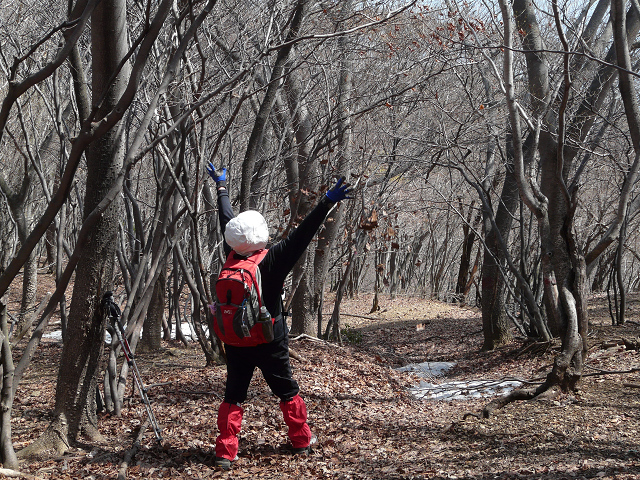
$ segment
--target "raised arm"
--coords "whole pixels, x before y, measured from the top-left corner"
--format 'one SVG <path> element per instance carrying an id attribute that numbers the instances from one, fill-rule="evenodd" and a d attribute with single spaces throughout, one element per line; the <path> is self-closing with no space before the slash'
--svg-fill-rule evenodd
<path id="1" fill-rule="evenodd" d="M 210 161 L 207 167 L 207 172 L 215 182 L 216 184 L 218 207 L 218 213 L 220 225 L 223 236 L 228 222 L 235 217 L 229 198 L 228 191 L 226 185 L 226 169 L 217 170 Z M 230 253 L 231 248 L 224 240 L 224 251 L 226 256 Z"/>
<path id="2" fill-rule="evenodd" d="M 349 185 L 344 183 L 344 178 L 340 178 L 334 187 L 323 196 L 319 203 L 305 218 L 297 228 L 290 233 L 287 237 L 271 247 L 262 264 L 262 268 L 271 272 L 278 278 L 276 283 L 283 282 L 286 277 L 305 250 L 319 229 L 333 205 L 350 197 Z"/>

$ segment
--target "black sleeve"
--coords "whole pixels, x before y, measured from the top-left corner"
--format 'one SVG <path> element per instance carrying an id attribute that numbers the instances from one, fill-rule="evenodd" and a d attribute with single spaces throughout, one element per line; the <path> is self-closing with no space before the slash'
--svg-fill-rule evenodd
<path id="1" fill-rule="evenodd" d="M 282 313 L 282 290 L 286 277 L 305 250 L 324 221 L 330 209 L 334 204 L 324 197 L 321 201 L 289 236 L 271 247 L 259 266 L 262 276 L 262 290 L 264 303 L 269 311 L 277 320 L 274 325 L 274 341 L 278 341 L 286 335 L 287 329 Z"/>
<path id="2" fill-rule="evenodd" d="M 220 225 L 222 234 L 224 235 L 227 223 L 235 216 L 229 199 L 228 190 L 226 188 L 217 190 L 218 198 L 218 212 Z M 225 254 L 225 259 L 227 255 L 228 256 L 232 248 L 223 240 L 224 244 L 223 246 Z"/>
<path id="3" fill-rule="evenodd" d="M 319 204 L 309 213 L 297 228 L 290 233 L 287 237 L 271 247 L 266 256 L 261 263 L 261 270 L 273 285 L 277 285 L 281 289 L 285 279 L 305 250 L 313 238 L 324 221 L 333 203 L 324 197 Z"/>

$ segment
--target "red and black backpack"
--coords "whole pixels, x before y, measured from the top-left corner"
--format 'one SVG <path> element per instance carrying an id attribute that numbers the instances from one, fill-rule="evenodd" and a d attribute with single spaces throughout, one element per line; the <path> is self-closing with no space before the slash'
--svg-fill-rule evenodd
<path id="1" fill-rule="evenodd" d="M 223 343 L 234 346 L 248 347 L 270 342 L 273 338 L 273 328 L 274 318 L 265 311 L 269 318 L 260 318 L 262 304 L 262 288 L 260 271 L 258 265 L 267 253 L 268 249 L 262 249 L 247 257 L 238 256 L 235 251 L 231 251 L 221 270 L 215 285 L 216 299 L 215 303 L 211 308 L 214 315 L 214 331 Z"/>

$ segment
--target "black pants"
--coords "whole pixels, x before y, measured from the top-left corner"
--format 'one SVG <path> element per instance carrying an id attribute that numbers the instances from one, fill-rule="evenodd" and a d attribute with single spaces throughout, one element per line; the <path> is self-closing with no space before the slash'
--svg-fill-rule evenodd
<path id="1" fill-rule="evenodd" d="M 292 377 L 292 372 L 289 358 L 288 335 L 284 335 L 283 339 L 252 347 L 241 347 L 225 346 L 227 355 L 227 377 L 225 393 L 225 402 L 240 404 L 246 400 L 249 385 L 256 367 L 260 369 L 266 381 L 273 393 L 283 401 L 288 401 L 298 394 L 299 390 L 298 384 Z"/>

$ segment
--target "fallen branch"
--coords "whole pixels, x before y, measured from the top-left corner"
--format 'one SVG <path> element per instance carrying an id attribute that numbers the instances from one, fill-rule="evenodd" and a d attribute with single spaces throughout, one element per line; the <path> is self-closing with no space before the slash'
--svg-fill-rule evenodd
<path id="1" fill-rule="evenodd" d="M 582 374 L 583 377 L 603 375 L 612 374 L 624 374 L 635 373 L 640 371 L 640 367 L 632 368 L 628 370 L 606 370 L 597 368 L 589 365 L 585 365 L 585 367 L 596 371 L 596 372 L 588 374 Z"/>
<path id="2" fill-rule="evenodd" d="M 306 360 L 300 355 L 296 352 L 290 348 L 289 351 L 289 356 L 297 360 L 302 363 L 306 362 Z"/>
<path id="3" fill-rule="evenodd" d="M 631 388 L 640 388 L 640 384 L 632 383 L 623 383 L 623 386 Z"/>
<path id="4" fill-rule="evenodd" d="M 364 315 L 350 314 L 342 313 L 341 311 L 340 315 L 343 316 L 359 318 L 363 318 L 364 319 L 380 321 L 381 320 L 387 320 L 379 317 L 368 316 Z M 329 312 L 324 315 L 331 315 L 332 312 Z"/>
<path id="5" fill-rule="evenodd" d="M 623 340 L 619 339 L 621 340 L 613 340 L 601 343 L 600 345 L 600 349 L 605 350 L 623 345 L 624 344 Z"/>
<path id="6" fill-rule="evenodd" d="M 2 475 L 11 478 L 23 478 L 29 480 L 45 480 L 41 477 L 35 476 L 30 474 L 21 472 L 14 470 L 4 468 L 0 468 L 0 475 Z"/>
<path id="7" fill-rule="evenodd" d="M 340 345 L 334 344 L 334 343 L 305 334 L 301 334 L 289 340 L 291 341 L 291 342 L 299 340 L 310 340 L 316 342 L 321 343 L 328 346 L 332 346 L 338 348 L 344 348 Z"/>
<path id="8" fill-rule="evenodd" d="M 600 348 L 605 350 L 610 349 L 616 347 L 624 346 L 628 350 L 640 350 L 640 339 L 636 338 L 634 339 L 624 338 L 620 338 L 622 339 L 611 340 L 604 342 L 600 345 Z"/>
<path id="9" fill-rule="evenodd" d="M 546 390 L 546 385 L 544 384 L 536 388 L 524 389 L 516 389 L 503 396 L 497 398 L 488 403 L 482 410 L 482 418 L 489 418 L 494 411 L 500 409 L 513 402 L 521 400 L 531 400 Z"/>
<path id="10" fill-rule="evenodd" d="M 119 472 L 118 470 L 117 480 L 126 480 L 127 476 L 127 472 L 128 466 L 132 461 L 139 448 L 142 439 L 146 431 L 149 426 L 149 419 L 146 419 L 140 427 L 138 434 L 132 446 L 125 454 L 123 461 L 120 465 Z"/>
<path id="11" fill-rule="evenodd" d="M 305 334 L 301 334 L 289 340 L 291 341 L 304 340 L 304 339 L 322 343 L 329 343 L 324 340 Z"/>
<path id="12" fill-rule="evenodd" d="M 635 339 L 631 339 L 623 338 L 622 340 L 627 350 L 640 350 L 640 339 L 636 338 Z"/>
<path id="13" fill-rule="evenodd" d="M 162 386 L 170 385 L 174 382 L 164 382 L 160 383 L 156 383 L 145 386 L 147 390 L 151 388 Z"/>
<path id="14" fill-rule="evenodd" d="M 525 346 L 516 354 L 516 358 L 519 358 L 528 353 L 530 353 L 535 356 L 546 354 L 554 345 L 553 340 L 549 341 L 539 342 L 532 342 Z"/>
<path id="15" fill-rule="evenodd" d="M 193 391 L 179 390 L 178 393 L 188 395 L 212 395 L 220 399 L 223 397 L 216 392 L 214 391 Z"/>

